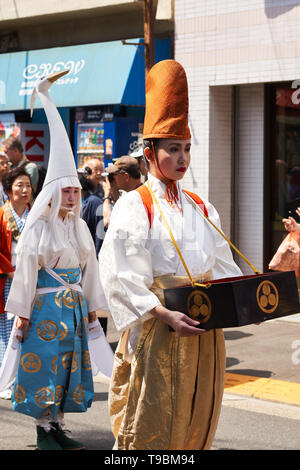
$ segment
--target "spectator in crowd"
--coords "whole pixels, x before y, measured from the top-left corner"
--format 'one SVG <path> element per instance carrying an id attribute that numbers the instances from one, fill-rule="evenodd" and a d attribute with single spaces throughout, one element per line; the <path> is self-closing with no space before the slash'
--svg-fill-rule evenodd
<path id="1" fill-rule="evenodd" d="M 88 178 L 93 184 L 94 186 L 94 194 L 103 199 L 104 195 L 103 187 L 102 187 L 104 166 L 103 162 L 97 157 L 93 157 L 86 162 L 84 167 Z M 90 171 L 88 169 L 89 167 Z"/>
<path id="2" fill-rule="evenodd" d="M 111 212 L 114 204 L 119 198 L 122 191 L 127 192 L 134 190 L 142 185 L 141 178 L 141 174 L 138 162 L 134 157 L 128 156 L 122 156 L 112 165 L 106 168 L 106 178 L 105 183 L 103 183 L 104 192 L 103 205 L 103 212 L 104 226 L 107 228 L 109 224 Z"/>
<path id="3" fill-rule="evenodd" d="M 8 158 L 4 153 L 0 153 L 0 206 L 3 206 L 7 198 L 7 197 L 4 192 L 2 182 L 2 180 L 4 176 L 9 170 L 10 169 L 9 165 Z"/>
<path id="4" fill-rule="evenodd" d="M 0 209 L 0 311 L 0 367 L 2 362 L 8 343 L 13 323 L 13 319 L 8 319 L 4 308 L 10 289 L 14 273 L 16 262 L 16 249 L 19 238 L 25 224 L 30 206 L 29 205 L 32 190 L 30 178 L 24 168 L 16 168 L 4 174 L 3 183 L 4 190 L 9 199 Z M 10 399 L 11 395 L 11 389 L 1 392 L 0 398 Z"/>
<path id="5" fill-rule="evenodd" d="M 137 161 L 139 165 L 139 166 L 143 181 L 145 182 L 147 179 L 148 169 L 145 161 L 143 149 L 143 146 L 142 146 L 130 154 L 130 156 L 135 158 Z"/>
<path id="6" fill-rule="evenodd" d="M 82 172 L 78 171 L 79 175 L 79 179 L 82 189 L 82 200 L 81 217 L 87 224 L 94 242 L 97 257 L 103 242 L 105 231 L 103 221 L 103 200 L 94 194 L 94 186 L 91 180 Z M 101 316 L 97 316 L 105 334 L 107 334 L 107 316 L 105 315 L 103 310 Z"/>
<path id="7" fill-rule="evenodd" d="M 79 174 L 79 180 L 82 187 L 82 204 L 81 217 L 87 224 L 94 242 L 97 257 L 103 241 L 104 235 L 103 224 L 101 224 L 103 217 L 102 210 L 102 206 L 103 202 L 101 198 L 97 196 L 93 193 L 94 187 L 92 181 L 83 174 Z"/>
<path id="8" fill-rule="evenodd" d="M 34 163 L 29 161 L 27 157 L 25 156 L 22 144 L 20 140 L 15 137 L 11 136 L 9 138 L 3 141 L 3 148 L 4 152 L 8 157 L 8 158 L 11 163 L 11 169 L 19 167 L 24 167 L 30 177 L 33 193 L 35 193 L 38 185 L 39 173 L 37 165 Z"/>

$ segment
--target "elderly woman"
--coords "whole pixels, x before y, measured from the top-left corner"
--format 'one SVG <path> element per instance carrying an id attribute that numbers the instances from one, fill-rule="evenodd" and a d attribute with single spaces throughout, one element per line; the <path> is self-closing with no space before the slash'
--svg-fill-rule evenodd
<path id="1" fill-rule="evenodd" d="M 7 315 L 4 311 L 4 306 L 7 299 L 14 274 L 16 251 L 16 247 L 27 217 L 32 190 L 29 176 L 23 168 L 17 168 L 4 175 L 3 182 L 4 190 L 9 199 L 0 209 L 0 284 L 0 367 L 2 362 L 7 346 L 13 323 L 13 319 L 8 319 Z M 11 398 L 11 390 L 6 390 L 0 394 L 0 398 Z"/>

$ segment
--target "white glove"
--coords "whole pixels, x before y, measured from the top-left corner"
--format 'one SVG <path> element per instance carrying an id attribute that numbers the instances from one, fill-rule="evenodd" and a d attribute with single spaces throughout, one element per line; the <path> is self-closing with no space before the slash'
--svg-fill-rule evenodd
<path id="1" fill-rule="evenodd" d="M 12 339 L 12 348 L 15 349 L 19 349 L 21 343 L 23 338 L 23 331 L 17 328 L 13 330 Z"/>
<path id="2" fill-rule="evenodd" d="M 93 322 L 89 323 L 89 339 L 91 340 L 96 339 L 101 336 L 104 335 L 104 332 L 100 323 L 98 319 Z"/>

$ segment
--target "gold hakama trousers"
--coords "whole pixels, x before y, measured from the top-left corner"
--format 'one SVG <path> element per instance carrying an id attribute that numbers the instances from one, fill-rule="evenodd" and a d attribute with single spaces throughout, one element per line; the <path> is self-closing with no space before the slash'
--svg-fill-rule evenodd
<path id="1" fill-rule="evenodd" d="M 176 333 L 170 331 L 167 324 L 154 318 L 144 322 L 131 364 L 124 359 L 124 348 L 129 330 L 123 333 L 116 351 L 109 396 L 109 408 L 112 428 L 116 441 L 114 449 L 119 450 L 206 450 L 210 449 L 216 430 L 221 408 L 224 387 L 225 365 L 225 348 L 223 331 L 219 329 L 209 331 L 199 336 L 181 337 Z M 162 302 L 162 288 L 187 285 L 188 281 L 186 277 L 162 276 L 156 279 L 152 289 Z"/>

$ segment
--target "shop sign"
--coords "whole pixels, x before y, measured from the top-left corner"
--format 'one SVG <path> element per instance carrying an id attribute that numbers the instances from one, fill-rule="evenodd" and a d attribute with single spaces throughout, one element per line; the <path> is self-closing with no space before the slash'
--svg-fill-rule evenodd
<path id="1" fill-rule="evenodd" d="M 78 74 L 82 71 L 86 64 L 85 59 L 81 59 L 76 61 L 71 60 L 67 60 L 66 62 L 59 61 L 55 63 L 43 63 L 41 64 L 33 63 L 25 67 L 22 74 L 23 80 L 19 92 L 19 96 L 31 95 L 35 84 L 38 79 L 53 73 L 68 69 L 69 73 L 65 76 L 56 81 L 56 85 L 69 85 L 76 84 L 79 80 L 79 76 Z"/>
<path id="2" fill-rule="evenodd" d="M 145 66 L 143 58 L 136 47 L 125 45 L 120 41 L 109 41 L 101 43 L 86 44 L 63 47 L 0 54 L 0 111 L 14 111 L 22 109 L 30 109 L 30 97 L 36 80 L 51 73 L 67 69 L 69 73 L 55 82 L 50 91 L 51 96 L 57 107 L 65 107 L 126 105 L 145 106 Z M 157 61 L 169 57 L 169 47 L 165 47 L 165 40 L 161 39 L 161 47 L 156 47 Z M 42 108 L 42 104 L 36 99 L 35 108 Z M 143 42 L 143 39 L 132 39 L 136 42 Z"/>
<path id="3" fill-rule="evenodd" d="M 22 144 L 24 148 L 24 152 L 29 160 L 32 161 L 47 165 L 48 158 L 49 152 L 49 135 L 48 126 L 44 124 L 26 123 L 19 124 L 21 132 L 20 136 Z"/>
<path id="4" fill-rule="evenodd" d="M 300 108 L 300 87 L 299 89 L 300 81 L 298 80 L 294 82 L 293 83 L 291 89 L 282 87 L 283 88 L 277 88 L 276 93 L 276 105 L 279 106 L 290 108 Z"/>

